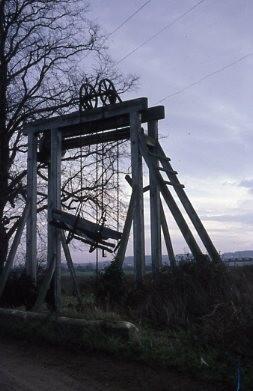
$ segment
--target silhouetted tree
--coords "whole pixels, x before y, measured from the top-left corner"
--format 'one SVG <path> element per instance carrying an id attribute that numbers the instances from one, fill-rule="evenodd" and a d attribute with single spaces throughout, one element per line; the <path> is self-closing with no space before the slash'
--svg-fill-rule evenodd
<path id="1" fill-rule="evenodd" d="M 26 196 L 25 185 L 26 168 L 22 154 L 26 153 L 26 140 L 22 134 L 22 127 L 25 122 L 38 118 L 68 111 L 72 105 L 76 104 L 77 92 L 81 82 L 88 76 L 95 82 L 109 73 L 120 83 L 123 90 L 133 83 L 133 78 L 123 79 L 111 66 L 110 61 L 103 49 L 104 38 L 100 33 L 99 27 L 88 19 L 88 2 L 83 0 L 47 0 L 43 1 L 31 0 L 0 0 L 0 7 L 0 270 L 4 263 L 7 255 L 9 241 L 15 231 L 19 214 L 18 206 L 23 205 Z M 97 53 L 96 67 L 89 67 L 90 71 L 82 72 L 77 64 L 86 64 L 90 59 L 89 53 Z"/>

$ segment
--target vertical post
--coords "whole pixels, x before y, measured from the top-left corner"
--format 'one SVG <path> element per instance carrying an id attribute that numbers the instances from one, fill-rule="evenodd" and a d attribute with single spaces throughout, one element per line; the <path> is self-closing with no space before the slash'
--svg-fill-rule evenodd
<path id="1" fill-rule="evenodd" d="M 160 212 L 161 224 L 163 232 L 165 243 L 167 250 L 171 268 L 176 266 L 176 261 L 172 244 L 169 231 L 165 214 L 163 207 L 162 202 L 160 204 Z"/>
<path id="2" fill-rule="evenodd" d="M 132 112 L 130 115 L 130 130 L 131 152 L 132 179 L 133 185 L 133 192 L 135 193 L 134 206 L 133 226 L 134 254 L 134 258 L 135 274 L 136 282 L 139 286 L 143 282 L 143 278 L 145 266 L 145 256 L 144 221 L 143 198 L 143 180 L 142 157 L 139 146 L 139 139 L 138 134 L 141 130 L 141 123 L 140 114 L 137 112 Z"/>
<path id="3" fill-rule="evenodd" d="M 50 157 L 48 164 L 48 208 L 47 212 L 48 216 L 47 223 L 47 268 L 49 268 L 51 264 L 50 259 L 51 261 L 51 254 L 52 244 L 51 246 L 52 240 L 52 231 L 53 227 L 50 223 L 51 217 L 50 203 L 51 195 L 50 197 L 51 188 L 51 184 L 52 180 L 51 175 L 51 159 Z"/>
<path id="4" fill-rule="evenodd" d="M 28 147 L 27 170 L 27 202 L 29 206 L 28 218 L 27 219 L 26 242 L 26 271 L 27 275 L 31 277 L 34 282 L 36 282 L 37 264 L 37 135 L 31 132 L 28 135 Z"/>
<path id="5" fill-rule="evenodd" d="M 49 224 L 48 239 L 48 266 L 55 263 L 55 269 L 53 278 L 55 307 L 57 312 L 60 311 L 61 305 L 61 255 L 60 234 L 60 230 L 56 227 L 50 225 L 52 218 L 52 210 L 61 208 L 61 139 L 62 137 L 60 129 L 51 129 L 51 156 L 49 169 L 48 198 L 48 220 Z"/>
<path id="6" fill-rule="evenodd" d="M 152 269 L 153 275 L 156 275 L 162 265 L 161 237 L 161 229 L 160 206 L 160 193 L 155 179 L 153 176 L 153 172 L 149 170 L 150 196 L 150 211 L 151 233 L 151 249 Z M 158 120 L 153 120 L 148 123 L 148 135 L 156 141 L 158 141 Z M 160 166 L 157 158 L 155 162 L 156 167 Z"/>

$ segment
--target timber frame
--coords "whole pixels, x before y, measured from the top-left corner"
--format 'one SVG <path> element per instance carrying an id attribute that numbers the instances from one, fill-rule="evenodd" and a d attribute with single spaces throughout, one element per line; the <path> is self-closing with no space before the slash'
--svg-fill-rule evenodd
<path id="1" fill-rule="evenodd" d="M 26 262 L 26 272 L 36 283 L 37 261 L 37 167 L 38 160 L 48 163 L 48 221 L 47 270 L 34 309 L 39 309 L 44 300 L 51 281 L 53 280 L 55 304 L 57 310 L 61 309 L 61 244 L 75 285 L 77 297 L 81 300 L 71 257 L 63 230 L 62 219 L 64 214 L 61 210 L 61 164 L 62 154 L 65 150 L 105 142 L 123 140 L 130 140 L 131 146 L 131 157 L 132 177 L 125 177 L 132 188 L 132 193 L 123 230 L 115 258 L 122 265 L 124 260 L 131 227 L 133 222 L 133 245 L 135 276 L 137 284 L 142 284 L 145 268 L 145 237 L 143 193 L 148 190 L 150 194 L 151 254 L 153 276 L 162 268 L 162 249 L 161 230 L 163 234 L 170 264 L 174 266 L 176 262 L 162 201 L 161 194 L 171 212 L 195 259 L 200 259 L 203 255 L 185 219 L 177 205 L 168 187 L 173 187 L 205 247 L 211 260 L 220 262 L 220 257 L 184 190 L 184 186 L 179 181 L 170 163 L 158 141 L 158 126 L 159 120 L 165 119 L 164 106 L 148 107 L 148 98 L 138 98 L 88 110 L 84 112 L 78 111 L 65 115 L 36 121 L 25 126 L 23 132 L 28 138 L 27 185 L 27 204 L 14 240 L 14 248 L 10 252 L 3 276 L 0 277 L 0 296 L 3 290 L 11 267 L 13 263 L 16 250 L 25 222 L 27 227 Z M 143 159 L 149 167 L 150 185 L 143 189 Z M 94 223 L 82 222 L 94 230 Z M 147 134 L 142 127 L 142 123 L 147 123 Z M 116 233 L 109 232 L 112 238 L 116 238 Z M 37 137 L 43 135 L 39 144 Z M 167 181 L 162 174 L 167 175 Z"/>

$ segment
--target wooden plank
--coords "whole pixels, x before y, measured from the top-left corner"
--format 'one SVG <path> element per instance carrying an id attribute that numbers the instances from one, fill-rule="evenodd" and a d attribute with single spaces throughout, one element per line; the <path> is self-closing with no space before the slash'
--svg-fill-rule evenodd
<path id="1" fill-rule="evenodd" d="M 124 176 L 126 177 L 125 178 L 129 185 L 132 187 L 132 179 L 128 174 Z M 143 193 L 144 193 L 150 190 L 150 186 L 148 185 L 143 188 Z"/>
<path id="2" fill-rule="evenodd" d="M 133 219 L 134 209 L 134 193 L 132 190 L 132 192 L 128 208 L 128 211 L 126 217 L 122 234 L 122 238 L 121 238 L 119 247 L 116 255 L 115 258 L 119 263 L 119 264 L 122 268 L 124 260 L 130 233 Z"/>
<path id="3" fill-rule="evenodd" d="M 173 248 L 169 231 L 165 214 L 163 206 L 161 201 L 160 206 L 160 212 L 161 224 L 163 232 L 165 243 L 167 250 L 168 255 L 170 263 L 170 266 L 175 267 L 176 265 L 176 261 L 174 252 Z"/>
<path id="4" fill-rule="evenodd" d="M 27 220 L 26 235 L 26 262 L 25 266 L 27 275 L 31 277 L 36 284 L 37 262 L 37 135 L 30 133 L 28 136 L 28 146 L 27 169 L 27 201 L 29 205 L 29 211 Z"/>
<path id="5" fill-rule="evenodd" d="M 129 108 L 123 112 L 109 116 L 104 114 L 103 111 L 98 115 L 90 115 L 93 113 L 83 113 L 81 117 L 79 112 L 72 113 L 65 116 L 53 117 L 50 119 L 39 121 L 39 123 L 36 122 L 23 129 L 24 134 L 28 134 L 30 132 L 42 132 L 49 133 L 51 127 L 55 128 L 58 123 L 61 127 L 64 136 L 69 136 L 89 134 L 93 133 L 97 131 L 107 130 L 130 126 L 130 117 L 129 115 L 133 108 Z M 135 110 L 140 112 L 141 118 L 141 122 L 145 123 L 149 121 L 162 119 L 165 117 L 164 106 L 157 106 L 148 108 L 138 104 L 135 108 Z"/>
<path id="6" fill-rule="evenodd" d="M 112 142 L 117 141 L 126 140 L 130 138 L 130 130 L 129 126 L 124 128 L 105 132 L 101 133 L 97 133 L 93 135 L 77 137 L 65 139 L 63 141 L 63 149 L 65 150 L 77 148 L 87 146 L 99 144 L 108 142 Z"/>
<path id="7" fill-rule="evenodd" d="M 93 247 L 95 246 L 96 247 L 101 248 L 100 245 L 103 246 L 104 246 L 113 250 L 115 248 L 115 244 L 107 241 L 101 240 L 98 243 L 97 241 L 87 237 L 86 235 L 78 235 L 78 233 L 76 232 L 73 237 L 73 239 L 79 240 L 87 244 L 88 244 Z"/>
<path id="8" fill-rule="evenodd" d="M 133 231 L 134 240 L 134 244 L 133 248 L 134 252 L 134 256 L 135 276 L 137 285 L 142 284 L 145 267 L 145 250 L 144 227 L 144 219 L 143 196 L 143 180 L 142 157 L 139 146 L 139 139 L 138 135 L 141 130 L 141 120 L 139 112 L 133 111 L 130 116 L 130 129 L 131 151 L 131 164 L 132 174 L 133 190 L 135 194 L 134 201 Z"/>
<path id="9" fill-rule="evenodd" d="M 61 141 L 62 135 L 60 130 L 51 132 L 51 156 L 50 173 L 50 177 L 49 186 L 50 184 L 48 203 L 48 216 L 49 222 L 51 222 L 53 210 L 61 208 Z M 55 259 L 55 271 L 53 280 L 54 286 L 54 295 L 56 311 L 60 311 L 61 305 L 61 257 L 60 234 L 59 229 L 53 226 L 50 230 L 51 242 L 48 254 L 49 258 L 48 261 L 50 265 Z"/>
<path id="10" fill-rule="evenodd" d="M 124 102 L 96 108 L 82 113 L 78 111 L 65 115 L 44 119 L 38 120 L 26 125 L 26 127 L 22 130 L 25 134 L 30 131 L 40 132 L 49 129 L 53 129 L 64 128 L 73 125 L 82 123 L 84 124 L 90 122 L 109 119 L 115 117 L 127 114 L 133 110 L 139 111 L 147 109 L 147 98 L 139 98 L 137 99 L 129 100 Z"/>
<path id="11" fill-rule="evenodd" d="M 159 171 L 153 162 L 154 158 L 149 155 L 149 152 L 145 143 L 145 139 L 143 134 L 139 134 L 140 146 L 142 154 L 150 170 L 153 174 L 153 177 L 159 187 L 164 199 L 168 206 L 175 220 L 193 255 L 196 260 L 203 255 L 198 245 L 187 224 L 183 216 L 174 199 L 166 185 Z"/>
<path id="12" fill-rule="evenodd" d="M 128 127 L 116 130 L 101 133 L 97 133 L 93 135 L 85 136 L 80 136 L 62 139 L 62 150 L 68 150 L 102 143 L 109 142 L 125 140 L 129 139 L 130 135 L 130 128 Z M 38 156 L 38 160 L 43 162 L 47 162 L 49 158 L 50 154 L 50 140 L 48 137 L 44 137 L 44 140 L 40 144 L 39 152 Z"/>
<path id="13" fill-rule="evenodd" d="M 29 212 L 29 204 L 27 203 L 19 220 L 18 226 L 13 241 L 2 272 L 0 278 L 0 297 L 1 297 L 5 288 L 7 280 L 13 266 L 16 254 L 17 249 L 21 239 L 22 234 Z"/>
<path id="14" fill-rule="evenodd" d="M 89 134 L 101 131 L 119 128 L 126 127 L 130 125 L 130 121 L 129 112 L 128 113 L 117 116 L 110 118 L 105 118 L 91 122 L 80 123 L 76 123 L 63 128 L 62 127 L 64 136 L 69 136 Z M 146 123 L 151 120 L 156 120 L 164 118 L 164 106 L 158 106 L 157 107 L 153 107 L 145 109 L 140 111 L 141 121 L 142 123 Z"/>
<path id="15" fill-rule="evenodd" d="M 219 254 L 211 240 L 206 230 L 196 212 L 191 203 L 182 186 L 180 186 L 180 182 L 175 174 L 173 174 L 173 169 L 171 165 L 168 160 L 162 159 L 161 163 L 169 179 L 170 179 L 174 186 L 175 191 L 179 198 L 186 211 L 194 226 L 206 249 L 211 259 L 216 262 L 222 262 Z M 158 154 L 165 158 L 166 156 L 162 148 L 159 143 Z"/>
<path id="16" fill-rule="evenodd" d="M 57 225 L 61 228 L 61 223 L 66 225 L 66 229 L 74 232 L 77 231 L 79 236 L 83 233 L 87 236 L 94 240 L 98 240 L 98 231 L 101 236 L 101 240 L 110 238 L 112 239 L 119 240 L 121 237 L 121 233 L 105 226 L 102 227 L 97 224 L 83 218 L 75 216 L 66 212 L 56 209 L 52 211 L 52 215 L 51 224 Z"/>
<path id="17" fill-rule="evenodd" d="M 82 303 L 82 299 L 78 283 L 77 278 L 74 267 L 69 247 L 66 242 L 66 237 L 62 230 L 60 234 L 61 235 L 61 239 L 62 245 L 67 263 L 72 279 L 75 293 L 76 296 L 79 304 L 81 307 Z"/>
<path id="18" fill-rule="evenodd" d="M 90 246 L 90 248 L 89 252 L 91 253 L 96 250 L 99 249 L 103 250 L 107 252 L 111 253 L 115 252 L 112 250 L 115 248 L 115 244 L 110 243 L 106 242 L 96 242 L 88 238 L 86 238 L 74 235 L 73 239 L 79 240 L 80 241 Z"/>
<path id="19" fill-rule="evenodd" d="M 160 194 L 158 186 L 155 180 L 153 171 L 149 169 L 150 197 L 150 213 L 151 235 L 151 251 L 152 269 L 153 275 L 156 275 L 159 271 L 162 265 L 161 235 L 160 202 Z M 148 135 L 155 143 L 151 148 L 152 152 L 156 153 L 155 145 L 158 140 L 158 121 L 149 121 L 148 124 Z M 159 165 L 158 159 L 154 159 L 154 164 L 158 169 Z"/>

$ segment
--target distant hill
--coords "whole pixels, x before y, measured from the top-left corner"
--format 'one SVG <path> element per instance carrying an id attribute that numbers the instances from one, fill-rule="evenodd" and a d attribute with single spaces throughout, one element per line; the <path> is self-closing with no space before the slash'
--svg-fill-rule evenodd
<path id="1" fill-rule="evenodd" d="M 133 256 L 127 256 L 124 261 L 124 266 L 133 266 L 134 259 Z M 145 261 L 146 265 L 151 265 L 151 255 L 146 255 L 145 257 Z M 162 260 L 164 264 L 168 263 L 168 256 L 163 255 Z"/>
<path id="2" fill-rule="evenodd" d="M 231 259 L 235 258 L 239 259 L 248 258 L 253 258 L 253 250 L 246 250 L 244 251 L 239 251 L 223 253 L 222 255 L 222 259 Z"/>
<path id="3" fill-rule="evenodd" d="M 223 260 L 232 259 L 246 259 L 253 258 L 253 250 L 244 250 L 246 251 L 241 251 L 229 252 L 223 253 L 221 256 Z M 179 261 L 183 259 L 185 260 L 190 259 L 193 257 L 189 254 L 176 254 L 176 260 Z M 124 266 L 132 266 L 133 264 L 133 256 L 129 256 L 125 258 Z M 151 255 L 146 255 L 145 259 L 146 263 L 146 265 L 151 265 Z M 163 256 L 163 264 L 169 263 L 168 262 L 168 256 L 164 255 Z"/>
<path id="4" fill-rule="evenodd" d="M 225 260 L 242 259 L 246 259 L 245 260 L 250 258 L 253 259 L 253 250 L 246 250 L 242 251 L 228 252 L 222 254 L 221 257 L 225 262 Z M 75 262 L 75 267 L 77 268 L 90 270 L 95 269 L 95 262 L 84 263 L 80 262 Z M 125 259 L 124 263 L 124 267 L 126 268 L 131 267 L 129 268 L 133 267 L 134 260 L 133 256 L 127 256 Z M 189 254 L 176 254 L 176 260 L 179 261 L 183 259 L 185 260 L 190 259 L 191 259 L 191 255 Z M 101 260 L 99 260 L 99 269 L 102 269 L 110 264 L 110 262 L 109 261 L 105 261 Z M 151 255 L 146 255 L 145 260 L 146 265 L 149 267 L 151 266 Z M 168 264 L 169 263 L 167 255 L 163 255 L 162 260 L 164 265 Z M 63 263 L 63 268 L 67 270 L 67 265 Z"/>

